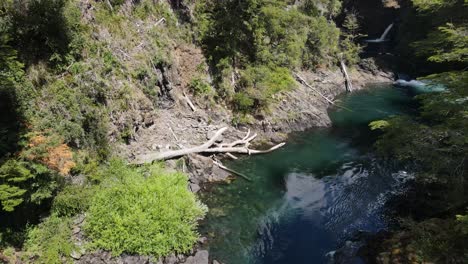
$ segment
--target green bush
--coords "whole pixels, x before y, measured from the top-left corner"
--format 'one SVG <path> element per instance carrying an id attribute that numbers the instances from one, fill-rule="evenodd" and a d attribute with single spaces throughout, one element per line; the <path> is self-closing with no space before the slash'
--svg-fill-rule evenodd
<path id="1" fill-rule="evenodd" d="M 242 90 L 236 93 L 233 100 L 236 109 L 244 112 L 267 108 L 272 101 L 274 95 L 279 92 L 293 89 L 296 84 L 288 69 L 282 67 L 252 66 L 241 72 L 241 76 L 239 83 L 242 88 Z"/>
<path id="2" fill-rule="evenodd" d="M 30 259 L 34 259 L 34 263 L 49 264 L 58 264 L 65 263 L 61 260 L 67 259 L 74 249 L 73 241 L 72 243 L 71 238 L 72 233 L 71 228 L 72 221 L 68 218 L 61 218 L 56 215 L 52 215 L 37 226 L 36 226 L 29 230 L 27 239 L 25 243 L 25 249 L 27 254 Z M 68 261 L 64 262 L 68 264 Z"/>
<path id="3" fill-rule="evenodd" d="M 325 17 L 317 17 L 310 20 L 308 36 L 305 46 L 305 51 L 303 57 L 303 64 L 308 67 L 314 68 L 319 66 L 324 67 L 334 64 L 336 61 L 336 56 L 339 51 L 339 43 L 340 31 L 333 22 L 328 21 Z"/>
<path id="4" fill-rule="evenodd" d="M 52 212 L 60 216 L 73 216 L 79 213 L 83 212 L 88 209 L 92 195 L 94 194 L 94 189 L 90 187 L 79 186 L 75 185 L 70 185 L 65 187 L 62 191 L 58 193 L 53 202 L 52 208 Z"/>
<path id="5" fill-rule="evenodd" d="M 249 0 L 240 2 L 232 0 L 220 1 L 203 0 L 198 2 L 195 7 L 195 25 L 196 35 L 201 43 L 213 71 L 214 79 L 213 83 L 218 95 L 233 103 L 235 109 L 245 112 L 254 111 L 267 107 L 275 93 L 293 87 L 293 80 L 286 71 L 304 66 L 308 68 L 327 67 L 336 63 L 341 48 L 346 49 L 345 56 L 348 62 L 356 62 L 359 49 L 348 40 L 344 45 L 340 46 L 340 29 L 336 26 L 331 18 L 337 15 L 341 8 L 341 3 L 337 0 L 303 1 L 292 6 L 289 0 Z M 239 80 L 233 86 L 232 80 Z M 238 77 L 240 72 L 240 80 L 232 77 Z"/>
<path id="6" fill-rule="evenodd" d="M 254 106 L 254 99 L 251 98 L 247 93 L 243 92 L 239 92 L 234 95 L 233 101 L 236 107 L 236 109 L 242 112 L 247 112 L 253 108 Z"/>
<path id="7" fill-rule="evenodd" d="M 14 159 L 10 159 L 0 165 L 0 210 L 11 212 L 24 203 L 29 203 L 39 205 L 53 196 L 54 192 L 58 186 L 57 176 L 44 165 L 28 161 Z"/>
<path id="8" fill-rule="evenodd" d="M 189 88 L 193 91 L 195 95 L 202 96 L 206 95 L 208 96 L 213 94 L 213 91 L 209 83 L 207 83 L 207 81 L 199 77 L 196 77 L 191 80 L 189 84 Z"/>
<path id="9" fill-rule="evenodd" d="M 116 254 L 127 253 L 136 253 L 146 255 L 164 256 L 173 252 L 186 252 L 191 249 L 197 238 L 196 228 L 198 219 L 203 217 L 206 209 L 187 188 L 187 177 L 179 173 L 169 173 L 161 169 L 157 164 L 145 169 L 139 170 L 126 167 L 121 163 L 115 162 L 108 172 L 113 174 L 103 181 L 100 189 L 92 200 L 85 226 L 85 231 L 91 239 L 93 247 L 109 250 Z"/>

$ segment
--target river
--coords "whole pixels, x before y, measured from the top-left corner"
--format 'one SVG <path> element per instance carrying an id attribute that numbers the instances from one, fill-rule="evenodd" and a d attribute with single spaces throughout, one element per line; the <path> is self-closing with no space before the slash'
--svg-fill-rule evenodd
<path id="1" fill-rule="evenodd" d="M 235 161 L 225 162 L 228 166 L 245 174 L 252 178 L 252 182 L 238 178 L 229 183 L 210 186 L 210 191 L 203 194 L 202 199 L 211 209 L 202 224 L 201 233 L 209 238 L 208 247 L 213 258 L 228 264 L 239 264 L 258 263 L 273 264 L 328 263 L 333 259 L 334 251 L 347 245 L 347 251 L 354 253 L 360 244 L 352 241 L 363 234 L 372 234 L 389 227 L 393 222 L 385 206 L 386 201 L 394 195 L 405 191 L 405 182 L 412 177 L 411 173 L 394 162 L 381 160 L 374 153 L 373 145 L 379 133 L 368 128 L 368 122 L 394 115 L 411 113 L 415 106 L 411 97 L 403 90 L 395 88 L 388 84 L 374 84 L 365 89 L 339 98 L 339 102 L 344 108 L 330 109 L 329 114 L 333 122 L 333 127 L 325 129 L 315 129 L 310 131 L 291 135 L 285 147 L 275 152 L 265 155 L 245 157 Z M 361 263 L 360 258 L 351 254 L 343 258 L 350 263 Z"/>

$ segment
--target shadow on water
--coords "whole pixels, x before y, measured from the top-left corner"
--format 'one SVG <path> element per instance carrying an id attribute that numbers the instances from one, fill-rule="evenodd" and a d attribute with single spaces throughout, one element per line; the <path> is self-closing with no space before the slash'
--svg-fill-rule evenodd
<path id="1" fill-rule="evenodd" d="M 391 223 L 385 212 L 385 202 L 393 195 L 404 191 L 404 182 L 412 176 L 396 164 L 379 160 L 372 152 L 372 144 L 379 134 L 368 129 L 368 122 L 394 115 L 411 112 L 413 106 L 412 99 L 403 91 L 384 85 L 371 89 L 360 91 L 341 98 L 341 104 L 352 110 L 333 109 L 329 112 L 334 126 L 328 129 L 319 129 L 308 132 L 293 134 L 284 148 L 266 155 L 248 157 L 226 164 L 254 179 L 250 182 L 238 179 L 230 184 L 221 184 L 212 187 L 212 191 L 204 194 L 202 198 L 210 210 L 202 226 L 202 233 L 210 238 L 210 242 L 208 246 L 213 258 L 231 264 L 244 263 L 328 263 L 333 251 L 341 247 L 359 233 L 374 232 L 387 228 Z"/>

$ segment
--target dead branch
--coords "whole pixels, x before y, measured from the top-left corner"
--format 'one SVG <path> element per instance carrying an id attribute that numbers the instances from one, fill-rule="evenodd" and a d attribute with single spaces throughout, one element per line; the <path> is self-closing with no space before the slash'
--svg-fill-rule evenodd
<path id="1" fill-rule="evenodd" d="M 106 4 L 107 4 L 111 11 L 112 13 L 114 11 L 113 7 L 110 2 L 109 0 L 106 0 Z"/>
<path id="2" fill-rule="evenodd" d="M 225 166 L 220 162 L 215 160 L 212 162 L 220 168 L 236 175 L 240 176 L 245 179 L 249 181 L 252 181 L 252 179 L 245 175 L 237 171 L 231 169 Z"/>
<path id="3" fill-rule="evenodd" d="M 165 18 L 162 18 L 158 20 L 155 24 L 155 26 L 157 26 L 161 23 L 165 21 Z"/>
<path id="4" fill-rule="evenodd" d="M 328 102 L 331 104 L 335 105 L 335 103 L 324 95 L 319 91 L 307 83 L 304 78 L 302 78 L 299 74 L 295 73 L 294 74 L 299 81 L 316 92 L 317 93 Z"/>
<path id="5" fill-rule="evenodd" d="M 177 143 L 179 140 L 175 133 L 170 125 L 168 125 L 168 127 L 173 136 Z"/>
<path id="6" fill-rule="evenodd" d="M 234 155 L 230 153 L 226 153 L 227 156 L 234 160 L 235 160 L 239 159 Z"/>
<path id="7" fill-rule="evenodd" d="M 285 145 L 285 143 L 281 143 L 274 146 L 265 150 L 249 149 L 250 142 L 258 135 L 255 134 L 250 137 L 250 130 L 247 134 L 243 139 L 235 141 L 229 144 L 214 145 L 219 137 L 227 130 L 227 127 L 223 127 L 216 132 L 213 137 L 203 144 L 199 146 L 177 150 L 173 150 L 165 152 L 159 153 L 152 153 L 140 156 L 135 159 L 134 164 L 142 164 L 162 160 L 166 160 L 194 153 L 236 153 L 252 155 L 257 154 L 261 154 L 268 153 L 277 149 Z"/>
<path id="8" fill-rule="evenodd" d="M 349 93 L 350 92 L 353 90 L 351 80 L 349 77 L 348 73 L 346 69 L 346 66 L 343 60 L 340 60 L 340 65 L 346 81 L 346 89 Z"/>
<path id="9" fill-rule="evenodd" d="M 184 98 L 186 101 L 188 105 L 189 105 L 193 112 L 197 111 L 196 110 L 195 106 L 194 105 L 191 101 L 190 99 L 185 92 L 183 92 Z"/>

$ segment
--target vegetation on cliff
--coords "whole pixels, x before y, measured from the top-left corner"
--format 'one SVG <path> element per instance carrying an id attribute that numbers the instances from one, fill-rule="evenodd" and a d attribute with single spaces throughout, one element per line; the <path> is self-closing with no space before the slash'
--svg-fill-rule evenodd
<path id="1" fill-rule="evenodd" d="M 317 1 L 303 1 L 295 6 L 288 0 L 275 0 L 221 1 L 203 0 L 196 4 L 195 24 L 196 28 L 196 37 L 205 51 L 211 68 L 214 74 L 218 94 L 232 103 L 237 110 L 247 113 L 267 108 L 274 95 L 279 92 L 294 88 L 295 84 L 290 71 L 299 67 L 312 69 L 329 67 L 337 64 L 338 60 L 342 59 L 351 64 L 356 63 L 360 49 L 359 45 L 352 41 L 357 29 L 357 24 L 355 19 L 353 29 L 342 33 L 335 23 L 332 18 L 341 13 L 341 3 L 335 0 Z"/>
<path id="2" fill-rule="evenodd" d="M 113 222 L 98 213 L 105 195 L 114 195 L 120 186 L 123 191 L 131 185 L 136 190 L 148 190 L 140 195 L 155 204 L 144 204 L 158 210 L 172 204 L 167 211 L 136 212 L 136 207 L 127 208 L 123 215 L 136 215 L 148 219 L 148 232 L 159 233 L 158 248 L 147 246 L 144 252 L 138 247 L 122 244 L 118 237 L 103 236 L 92 242 L 106 249 L 129 253 L 151 253 L 156 256 L 189 250 L 196 239 L 196 220 L 203 216 L 204 209 L 187 189 L 185 176 L 167 172 L 163 169 L 147 168 L 152 174 L 145 177 L 140 169 L 128 168 L 122 163 L 107 162 L 112 155 L 112 139 L 125 140 L 134 118 L 130 113 L 137 107 L 156 108 L 159 92 L 146 93 L 153 90 L 154 69 L 170 63 L 167 42 L 180 40 L 185 28 L 176 26 L 176 17 L 167 3 L 155 4 L 151 1 L 145 1 L 125 11 L 123 3 L 112 2 L 113 10 L 104 3 L 94 2 L 88 7 L 84 2 L 71 0 L 1 1 L 0 6 L 0 140 L 0 261 L 20 259 L 25 262 L 46 263 L 62 263 L 75 250 L 81 251 L 72 240 L 73 219 L 78 215 L 89 211 L 90 220 L 86 230 L 89 237 L 96 237 L 99 232 L 117 232 L 117 225 L 108 225 Z M 139 21 L 153 25 L 161 17 L 165 18 L 165 26 L 160 28 L 150 27 L 141 35 Z M 141 59 L 134 61 L 124 59 L 126 52 L 139 44 L 133 41 L 145 42 L 145 48 L 134 51 L 131 55 Z M 123 226 L 120 230 L 136 236 L 136 226 Z M 126 191 L 119 202 L 123 206 L 134 193 Z M 179 231 L 175 237 L 169 225 L 178 225 Z M 70 183 L 75 177 L 85 177 L 81 183 Z M 148 236 L 140 236 L 138 241 L 148 240 Z M 109 220 L 107 224 L 98 221 L 100 218 Z M 112 181 L 114 189 L 105 189 Z M 149 228 L 159 223 L 159 230 Z M 157 195 L 162 195 L 160 200 L 152 199 Z M 120 121 L 111 119 L 117 115 Z"/>
<path id="3" fill-rule="evenodd" d="M 144 0 L 140 1 L 20 0 L 4 0 L 0 5 L 0 259 L 12 261 L 19 259 L 26 262 L 57 263 L 69 260 L 72 253 L 84 251 L 72 235 L 81 224 L 74 223 L 78 216 L 86 213 L 85 236 L 90 239 L 89 249 L 106 249 L 117 253 L 136 253 L 160 256 L 189 250 L 197 239 L 196 222 L 206 211 L 194 195 L 187 191 L 185 176 L 168 172 L 158 166 L 133 168 L 113 160 L 114 141 L 130 142 L 135 131 L 135 123 L 142 122 L 146 114 L 171 104 L 174 100 L 169 93 L 168 77 L 174 64 L 174 50 L 185 43 L 202 45 L 214 80 L 209 77 L 204 65 L 196 66 L 201 70 L 187 83 L 187 88 L 196 96 L 228 103 L 234 111 L 251 114 L 267 109 L 279 92 L 294 89 L 295 83 L 290 71 L 299 68 L 317 69 L 335 65 L 340 58 L 351 64 L 356 63 L 360 49 L 353 38 L 357 28 L 356 19 L 342 33 L 332 19 L 343 11 L 338 0 L 304 1 L 297 5 L 285 0 L 253 1 L 207 1 L 187 2 L 194 5 L 193 13 L 175 9 L 172 2 Z"/>
<path id="4" fill-rule="evenodd" d="M 420 104 L 419 113 L 416 117 L 398 117 L 371 125 L 381 125 L 373 128 L 383 129 L 384 133 L 375 145 L 383 155 L 396 158 L 404 162 L 410 162 L 418 167 L 413 191 L 405 195 L 405 202 L 397 206 L 406 218 L 406 231 L 394 235 L 383 247 L 400 240 L 414 249 L 420 261 L 431 261 L 437 263 L 463 263 L 467 260 L 466 247 L 468 240 L 468 226 L 466 220 L 468 197 L 466 191 L 468 187 L 468 164 L 466 158 L 468 154 L 468 123 L 467 119 L 468 107 L 468 43 L 466 14 L 468 10 L 466 2 L 462 1 L 412 1 L 419 21 L 432 21 L 423 28 L 418 27 L 417 31 L 425 31 L 425 36 L 415 32 L 407 49 L 413 50 L 415 58 L 423 58 L 428 61 L 417 66 L 446 70 L 421 78 L 427 81 L 442 84 L 448 89 L 444 92 L 416 96 Z M 405 21 L 403 33 L 409 35 L 416 30 Z M 440 69 L 435 63 L 444 65 Z M 401 237 L 411 237 L 406 240 Z M 424 69 L 421 73 L 427 73 Z"/>

